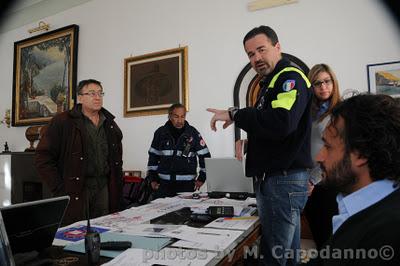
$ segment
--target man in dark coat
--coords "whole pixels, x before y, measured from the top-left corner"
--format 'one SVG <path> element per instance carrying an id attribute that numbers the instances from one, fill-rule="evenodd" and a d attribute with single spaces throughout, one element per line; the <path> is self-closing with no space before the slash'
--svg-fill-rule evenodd
<path id="1" fill-rule="evenodd" d="M 54 196 L 69 195 L 71 199 L 62 224 L 67 224 L 86 219 L 86 212 L 88 205 L 91 218 L 100 216 L 115 212 L 122 208 L 122 132 L 114 121 L 114 116 L 102 107 L 104 92 L 101 84 L 98 80 L 89 79 L 80 82 L 77 89 L 79 103 L 71 110 L 58 114 L 51 120 L 40 141 L 36 150 L 36 167 L 40 177 L 50 189 Z"/>

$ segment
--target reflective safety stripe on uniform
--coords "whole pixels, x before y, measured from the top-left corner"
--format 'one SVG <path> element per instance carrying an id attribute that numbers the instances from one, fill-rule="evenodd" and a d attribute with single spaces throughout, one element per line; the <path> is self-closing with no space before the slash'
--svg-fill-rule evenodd
<path id="1" fill-rule="evenodd" d="M 281 74 L 285 72 L 293 71 L 299 73 L 306 83 L 308 89 L 309 88 L 311 87 L 311 84 L 306 75 L 300 70 L 294 67 L 286 67 L 283 69 L 274 76 L 268 86 L 268 88 L 273 88 L 275 84 L 276 81 Z"/>
<path id="2" fill-rule="evenodd" d="M 272 101 L 271 104 L 271 105 L 273 109 L 278 108 L 283 108 L 289 110 L 290 110 L 294 103 L 296 99 L 297 90 L 291 90 L 291 91 L 283 93 L 279 93 L 277 96 L 277 100 Z"/>
<path id="3" fill-rule="evenodd" d="M 151 153 L 155 154 L 159 156 L 172 156 L 174 151 L 172 150 L 158 150 L 152 147 L 149 149 L 149 153 Z"/>
<path id="4" fill-rule="evenodd" d="M 196 176 L 197 175 L 176 175 L 176 180 L 179 181 L 187 181 L 194 180 Z M 159 177 L 164 180 L 170 180 L 171 178 L 172 177 L 168 174 L 160 174 L 159 172 Z"/>
<path id="5" fill-rule="evenodd" d="M 283 108 L 290 111 L 296 99 L 297 94 L 297 90 L 290 90 L 292 91 L 284 92 L 277 94 L 277 99 L 271 102 L 271 105 L 273 109 L 279 108 Z M 275 83 L 278 78 L 282 73 L 292 71 L 299 73 L 306 83 L 307 87 L 308 88 L 312 87 L 310 82 L 304 73 L 300 70 L 294 67 L 286 67 L 276 74 L 272 79 L 268 86 L 268 88 L 273 88 L 275 85 Z"/>
<path id="6" fill-rule="evenodd" d="M 208 148 L 203 148 L 205 149 L 198 150 L 197 153 L 199 155 L 204 155 L 208 153 L 209 153 L 209 152 Z"/>

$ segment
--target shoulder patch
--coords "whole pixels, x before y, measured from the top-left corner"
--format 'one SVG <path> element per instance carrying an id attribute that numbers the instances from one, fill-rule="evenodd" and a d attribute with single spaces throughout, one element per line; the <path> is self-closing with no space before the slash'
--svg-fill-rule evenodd
<path id="1" fill-rule="evenodd" d="M 205 142 L 202 138 L 200 141 L 200 145 L 203 147 L 207 144 Z"/>
<path id="2" fill-rule="evenodd" d="M 295 86 L 295 80 L 286 80 L 283 84 L 282 86 L 282 90 L 286 92 L 287 92 L 294 88 Z"/>

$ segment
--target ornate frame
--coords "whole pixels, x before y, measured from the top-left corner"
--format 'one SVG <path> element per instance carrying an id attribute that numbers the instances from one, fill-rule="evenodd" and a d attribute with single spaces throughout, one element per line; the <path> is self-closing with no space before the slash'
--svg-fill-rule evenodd
<path id="1" fill-rule="evenodd" d="M 13 84 L 12 126 L 23 126 L 39 124 L 44 124 L 50 120 L 55 114 L 72 108 L 76 97 L 74 91 L 76 85 L 78 38 L 79 26 L 75 25 L 71 25 L 23 40 L 14 43 L 14 61 Z"/>
<path id="2" fill-rule="evenodd" d="M 163 114 L 167 113 L 167 110 L 170 105 L 178 102 L 182 104 L 188 109 L 188 55 L 188 46 L 173 49 L 127 58 L 124 61 L 124 117 Z"/>

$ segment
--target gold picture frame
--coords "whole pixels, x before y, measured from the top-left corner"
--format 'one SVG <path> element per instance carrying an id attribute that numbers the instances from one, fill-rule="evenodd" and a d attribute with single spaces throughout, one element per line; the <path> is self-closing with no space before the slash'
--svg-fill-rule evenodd
<path id="1" fill-rule="evenodd" d="M 188 46 L 177 48 L 128 58 L 124 59 L 124 117 L 130 117 L 151 115 L 166 114 L 169 106 L 174 103 L 181 103 L 188 109 Z"/>
<path id="2" fill-rule="evenodd" d="M 76 85 L 78 37 L 79 25 L 70 25 L 65 27 L 23 40 L 14 43 L 14 61 L 12 119 L 12 126 L 24 126 L 47 123 L 55 114 L 73 108 L 75 96 L 74 90 Z"/>

